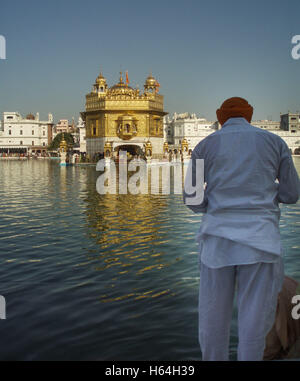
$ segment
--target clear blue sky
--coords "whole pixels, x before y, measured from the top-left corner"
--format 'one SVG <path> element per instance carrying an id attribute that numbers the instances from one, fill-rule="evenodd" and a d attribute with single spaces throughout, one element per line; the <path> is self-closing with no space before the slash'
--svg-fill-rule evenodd
<path id="1" fill-rule="evenodd" d="M 71 0 L 32 1 L 1 0 L 0 35 L 5 35 L 7 47 L 7 60 L 0 60 L 0 111 L 18 111 L 23 114 L 39 112 L 43 120 L 51 111 L 56 121 L 61 118 L 78 118 L 79 112 L 84 110 L 85 94 L 89 92 L 101 68 L 111 87 L 117 81 L 120 69 L 128 71 L 131 84 L 142 88 L 146 77 L 151 70 L 161 84 L 160 91 L 165 97 L 165 109 L 171 114 L 175 112 L 193 112 L 212 120 L 216 120 L 215 109 L 227 98 L 233 96 L 245 97 L 254 107 L 254 119 L 272 118 L 279 121 L 279 113 L 300 110 L 300 60 L 296 61 L 291 58 L 291 37 L 300 33 L 300 0 L 207 0 L 154 0 L 150 1 L 138 0 Z"/>

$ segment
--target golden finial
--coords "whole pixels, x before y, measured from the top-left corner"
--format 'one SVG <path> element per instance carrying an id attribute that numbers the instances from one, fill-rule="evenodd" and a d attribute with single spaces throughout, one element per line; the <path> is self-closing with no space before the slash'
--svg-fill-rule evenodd
<path id="1" fill-rule="evenodd" d="M 119 83 L 122 84 L 123 84 L 122 71 L 120 71 L 120 79 Z"/>

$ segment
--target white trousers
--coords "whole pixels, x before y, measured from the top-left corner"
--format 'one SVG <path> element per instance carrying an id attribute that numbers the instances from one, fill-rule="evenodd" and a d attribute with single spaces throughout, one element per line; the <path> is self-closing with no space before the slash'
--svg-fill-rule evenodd
<path id="1" fill-rule="evenodd" d="M 199 340 L 203 361 L 229 361 L 229 353 L 230 325 L 231 323 L 235 290 L 237 286 L 238 332 L 239 341 L 238 346 L 238 360 L 247 361 L 255 361 L 262 360 L 265 346 L 265 339 L 274 322 L 276 310 L 278 293 L 281 289 L 284 275 L 282 257 L 277 263 L 258 263 L 223 267 L 214 269 L 206 266 L 201 262 L 200 267 L 199 314 Z"/>

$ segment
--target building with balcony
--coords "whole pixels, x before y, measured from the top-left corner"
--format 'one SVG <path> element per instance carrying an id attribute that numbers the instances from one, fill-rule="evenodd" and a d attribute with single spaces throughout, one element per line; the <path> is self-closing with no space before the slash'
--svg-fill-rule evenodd
<path id="1" fill-rule="evenodd" d="M 24 119 L 21 114 L 17 112 L 4 112 L 0 130 L 0 153 L 24 153 L 26 154 L 46 152 L 48 146 L 51 142 L 53 137 L 52 133 L 53 123 L 53 117 L 51 113 L 48 114 L 48 120 L 40 120 L 39 113 L 34 114 L 28 114 Z"/>

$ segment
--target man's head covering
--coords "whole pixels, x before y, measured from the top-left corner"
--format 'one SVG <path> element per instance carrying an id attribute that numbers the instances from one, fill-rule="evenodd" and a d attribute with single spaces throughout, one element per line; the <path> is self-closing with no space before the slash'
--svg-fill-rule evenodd
<path id="1" fill-rule="evenodd" d="M 223 125 L 226 121 L 227 120 L 232 117 L 243 117 L 250 123 L 252 118 L 253 112 L 253 108 L 245 99 L 238 97 L 233 97 L 224 101 L 220 108 L 216 111 L 217 117 L 221 125 Z"/>

